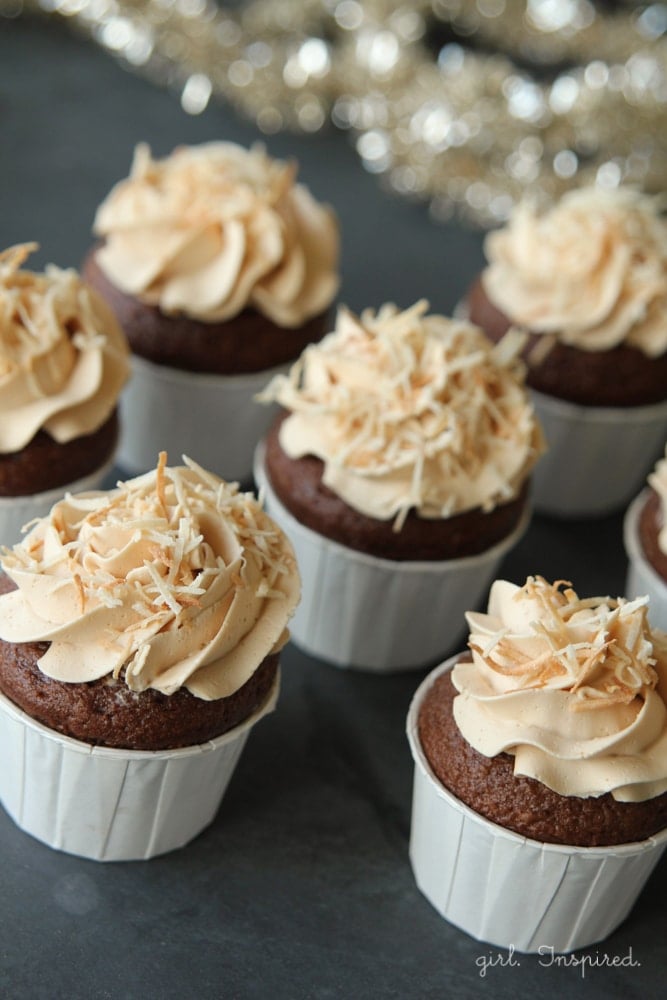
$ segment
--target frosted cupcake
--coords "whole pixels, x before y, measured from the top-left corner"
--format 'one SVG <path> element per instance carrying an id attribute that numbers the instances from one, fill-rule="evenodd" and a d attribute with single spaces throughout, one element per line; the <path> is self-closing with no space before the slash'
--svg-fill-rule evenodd
<path id="1" fill-rule="evenodd" d="M 157 469 L 109 491 L 66 496 L 12 549 L 3 552 L 0 605 L 0 746 L 3 760 L 0 800 L 19 826 L 55 848 L 102 860 L 145 858 L 183 845 L 213 819 L 250 728 L 276 703 L 279 651 L 288 639 L 287 623 L 299 598 L 299 578 L 291 545 L 250 494 L 243 494 L 193 463 L 169 469 L 163 452 Z"/>
<path id="2" fill-rule="evenodd" d="M 117 399 L 129 373 L 129 352 L 125 338 L 108 306 L 83 283 L 75 271 L 49 266 L 43 274 L 21 269 L 36 244 L 25 244 L 0 252 L 0 543 L 10 544 L 19 539 L 22 527 L 33 518 L 44 515 L 66 487 L 73 490 L 99 486 L 112 465 L 118 438 Z"/>
<path id="3" fill-rule="evenodd" d="M 418 667 L 434 661 L 454 644 L 465 606 L 476 606 L 501 558 L 523 532 L 529 514 L 528 479 L 542 448 L 541 433 L 522 383 L 522 364 L 516 360 L 523 338 L 511 335 L 495 348 L 477 327 L 428 313 L 422 301 L 404 312 L 390 305 L 358 317 L 341 309 L 334 332 L 307 349 L 288 375 L 275 378 L 260 398 L 284 406 L 256 460 L 256 478 L 266 493 L 267 508 L 293 540 L 304 579 L 304 598 L 293 623 L 293 638 L 308 651 L 339 665 L 383 671 Z"/>
<path id="4" fill-rule="evenodd" d="M 528 201 L 520 205 L 506 228 L 490 233 L 484 242 L 488 265 L 470 291 L 466 303 L 467 315 L 496 340 L 513 324 L 530 332 L 523 354 L 528 366 L 527 383 L 535 393 L 535 402 L 549 445 L 549 455 L 535 475 L 535 501 L 537 509 L 561 516 L 588 516 L 620 509 L 637 493 L 667 433 L 667 227 L 658 202 L 629 189 L 610 191 L 588 188 L 570 192 L 552 209 L 540 214 Z"/>
<path id="5" fill-rule="evenodd" d="M 653 625 L 667 631 L 667 448 L 665 457 L 658 462 L 653 472 L 648 477 L 648 486 L 633 502 L 626 513 L 624 523 L 624 541 L 629 562 L 626 592 L 629 597 L 636 597 L 642 594 L 650 594 L 650 612 Z"/>
<path id="6" fill-rule="evenodd" d="M 667 842 L 667 636 L 649 626 L 648 599 L 579 598 L 569 584 L 530 577 L 522 588 L 501 580 L 492 585 L 487 614 L 468 613 L 470 655 L 457 656 L 430 674 L 419 688 L 409 712 L 408 731 L 415 762 L 411 858 L 418 885 L 443 916 L 478 939 L 524 951 L 538 951 L 541 945 L 560 952 L 586 946 L 607 936 L 627 915 Z M 510 886 L 523 885 L 523 893 L 507 891 Z"/>
<path id="7" fill-rule="evenodd" d="M 327 327 L 327 314 L 338 287 L 338 227 L 331 209 L 318 203 L 304 185 L 296 183 L 296 166 L 269 158 L 259 146 L 248 150 L 231 143 L 214 142 L 192 147 L 180 147 L 163 159 L 154 159 L 146 145 L 138 145 L 129 177 L 118 183 L 98 209 L 93 229 L 102 242 L 85 260 L 84 275 L 110 303 L 126 333 L 135 357 L 134 377 L 123 400 L 128 429 L 121 446 L 121 463 L 133 471 L 145 471 L 161 448 L 178 455 L 190 451 L 194 440 L 203 464 L 230 479 L 250 480 L 254 445 L 268 425 L 270 414 L 252 405 L 252 396 L 265 384 L 269 375 L 297 357 L 307 343 L 320 339 Z"/>

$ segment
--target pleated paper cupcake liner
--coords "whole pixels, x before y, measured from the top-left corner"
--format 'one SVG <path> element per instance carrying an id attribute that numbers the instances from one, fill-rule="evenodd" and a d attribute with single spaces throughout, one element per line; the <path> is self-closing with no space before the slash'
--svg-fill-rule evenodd
<path id="1" fill-rule="evenodd" d="M 428 675 L 415 693 L 407 718 L 407 734 L 415 764 L 410 845 L 410 859 L 418 888 L 444 918 L 479 941 L 524 953 L 566 953 L 602 941 L 626 918 L 667 845 L 667 829 L 641 843 L 591 848 L 563 846 L 530 840 L 490 822 L 463 804 L 438 781 L 425 758 L 418 735 L 418 716 L 423 699 L 437 677 L 456 663 L 454 656 Z"/>
<path id="2" fill-rule="evenodd" d="M 259 710 L 237 727 L 204 744 L 171 750 L 141 751 L 95 747 L 62 735 L 36 722 L 0 694 L 0 801 L 11 818 L 22 830 L 56 850 L 100 861 L 122 861 L 148 859 L 184 846 L 213 821 L 252 727 L 276 706 L 279 688 L 278 676 L 269 697 Z"/>
<path id="3" fill-rule="evenodd" d="M 118 460 L 121 466 L 131 474 L 143 473 L 155 467 L 160 451 L 166 451 L 172 464 L 180 462 L 184 454 L 228 481 L 249 482 L 252 476 L 253 453 L 256 445 L 266 432 L 278 412 L 278 407 L 258 404 L 254 399 L 274 375 L 288 370 L 288 365 L 261 372 L 228 376 L 184 371 L 152 363 L 133 354 L 132 375 L 121 397 L 122 433 Z"/>
<path id="4" fill-rule="evenodd" d="M 302 579 L 302 598 L 290 625 L 291 639 L 305 651 L 336 666 L 385 673 L 421 668 L 436 662 L 461 639 L 465 611 L 479 605 L 505 554 L 517 543 L 527 526 L 530 514 L 528 507 L 520 524 L 506 539 L 484 552 L 467 558 L 442 561 L 397 561 L 378 558 L 343 546 L 303 526 L 286 510 L 272 490 L 264 470 L 264 446 L 257 447 L 254 478 L 264 497 L 266 510 L 293 542 Z"/>
<path id="5" fill-rule="evenodd" d="M 644 554 L 639 535 L 639 521 L 641 513 L 648 497 L 648 490 L 643 490 L 635 499 L 629 507 L 624 518 L 624 543 L 629 562 L 626 583 L 626 595 L 630 600 L 647 594 L 649 598 L 649 618 L 653 626 L 667 631 L 667 582 L 657 573 Z"/>
<path id="6" fill-rule="evenodd" d="M 536 413 L 543 427 L 548 449 L 538 462 L 533 473 L 533 502 L 536 511 L 563 518 L 582 518 L 605 515 L 624 508 L 640 489 L 664 445 L 667 434 L 667 401 L 647 406 L 622 408 L 583 406 L 531 391 Z"/>

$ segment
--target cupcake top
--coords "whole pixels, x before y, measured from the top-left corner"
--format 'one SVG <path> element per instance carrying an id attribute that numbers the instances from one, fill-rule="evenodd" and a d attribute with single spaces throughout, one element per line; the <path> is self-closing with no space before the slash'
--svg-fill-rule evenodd
<path id="1" fill-rule="evenodd" d="M 428 303 L 421 301 L 402 313 L 393 305 L 384 305 L 377 313 L 367 310 L 359 317 L 340 309 L 335 330 L 317 344 L 307 347 L 288 375 L 276 376 L 259 398 L 263 401 L 277 401 L 291 412 L 280 428 L 280 445 L 290 458 L 315 455 L 324 462 L 323 483 L 357 511 L 382 521 L 394 518 L 397 530 L 412 508 L 423 518 L 445 518 L 479 506 L 486 512 L 516 496 L 543 448 L 541 431 L 523 385 L 523 364 L 517 359 L 524 337 L 513 331 L 496 347 L 474 326 L 427 313 Z"/>
<path id="2" fill-rule="evenodd" d="M 115 490 L 66 496 L 12 549 L 4 550 L 1 567 L 19 588 L 0 597 L 0 639 L 11 642 L 50 642 L 37 666 L 49 677 L 66 682 L 88 682 L 107 675 L 122 680 L 135 693 L 152 688 L 169 695 L 183 686 L 200 699 L 210 700 L 228 696 L 241 687 L 267 655 L 278 650 L 288 640 L 287 623 L 299 599 L 299 578 L 291 545 L 250 494 L 244 494 L 186 459 L 186 466 L 169 468 L 162 452 L 157 469 L 120 485 Z"/>
<path id="3" fill-rule="evenodd" d="M 667 448 L 666 446 L 665 456 L 657 464 L 652 474 L 648 476 L 648 481 L 655 491 L 658 497 L 660 506 L 660 528 L 657 538 L 658 547 L 663 554 L 667 556 Z"/>
<path id="4" fill-rule="evenodd" d="M 468 613 L 472 662 L 459 662 L 453 669 L 452 680 L 459 694 L 454 701 L 454 718 L 467 743 L 489 758 L 506 751 L 514 756 L 514 774 L 535 778 L 560 795 L 594 797 L 610 792 L 618 801 L 642 801 L 667 792 L 667 634 L 651 628 L 647 616 L 648 598 L 613 600 L 607 597 L 581 599 L 564 580 L 551 584 L 540 577 L 529 577 L 523 588 L 501 580 L 492 585 L 487 614 Z"/>
<path id="5" fill-rule="evenodd" d="M 182 314 L 207 322 L 224 321 L 251 306 L 282 327 L 298 327 L 330 305 L 338 289 L 338 227 L 332 209 L 317 203 L 305 186 L 295 183 L 296 166 L 268 158 L 261 146 L 247 150 L 233 143 L 214 142 L 192 147 L 181 147 L 162 160 L 154 160 L 147 145 L 137 146 L 129 177 L 116 185 L 97 211 L 93 231 L 105 240 L 95 259 L 115 287 L 161 309 L 165 314 Z"/>
<path id="6" fill-rule="evenodd" d="M 37 244 L 23 244 L 0 252 L 0 455 L 17 452 L 30 442 L 41 429 L 61 444 L 96 431 L 110 417 L 129 372 L 129 350 L 124 335 L 109 308 L 97 294 L 85 285 L 74 270 L 62 270 L 50 264 L 44 274 L 22 270 L 21 266 Z"/>
<path id="7" fill-rule="evenodd" d="M 554 208 L 540 215 L 529 201 L 521 202 L 506 228 L 489 233 L 484 244 L 489 264 L 481 278 L 488 298 L 512 320 L 536 333 L 549 334 L 565 344 L 587 351 L 604 351 L 622 344 L 636 348 L 651 358 L 667 352 L 667 225 L 660 215 L 660 203 L 629 188 L 606 191 L 592 187 L 569 192 Z"/>

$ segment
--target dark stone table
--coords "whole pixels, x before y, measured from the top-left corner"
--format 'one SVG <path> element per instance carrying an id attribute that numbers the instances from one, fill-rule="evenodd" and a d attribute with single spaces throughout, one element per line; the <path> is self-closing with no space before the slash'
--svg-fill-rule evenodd
<path id="1" fill-rule="evenodd" d="M 481 959 L 504 962 L 508 954 L 474 941 L 442 920 L 415 888 L 408 859 L 412 764 L 404 732 L 407 705 L 424 672 L 379 677 L 335 669 L 288 648 L 283 659 L 283 688 L 278 710 L 254 730 L 214 824 L 184 850 L 147 862 L 100 864 L 54 852 L 19 831 L 0 809 L 0 996 L 36 1000 L 73 1000 L 311 998 L 465 998 L 638 997 L 644 1000 L 664 994 L 667 929 L 667 859 L 663 859 L 626 923 L 603 944 L 584 952 L 603 967 L 562 966 L 534 956 L 494 965 L 482 976 Z M 114 182 L 126 174 L 135 143 L 146 140 L 160 156 L 178 144 L 225 138 L 248 144 L 263 137 L 224 106 L 212 104 L 202 116 L 188 117 L 174 95 L 128 73 L 92 44 L 52 20 L 0 20 L 0 243 L 38 240 L 42 249 L 30 264 L 78 265 L 90 241 L 90 226 L 96 206 Z M 404 307 L 425 296 L 434 311 L 449 312 L 482 262 L 481 234 L 457 226 L 433 224 L 422 207 L 392 198 L 363 170 L 344 133 L 308 137 L 279 134 L 266 143 L 272 155 L 299 158 L 301 179 L 339 211 L 343 235 L 343 281 L 340 300 L 356 310 L 391 300 Z M 571 580 L 580 594 L 622 593 L 626 567 L 619 514 L 589 523 L 565 524 L 538 518 L 502 568 L 502 575 L 521 583 L 529 573 Z M 614 958 L 627 960 L 621 969 L 603 966 Z"/>

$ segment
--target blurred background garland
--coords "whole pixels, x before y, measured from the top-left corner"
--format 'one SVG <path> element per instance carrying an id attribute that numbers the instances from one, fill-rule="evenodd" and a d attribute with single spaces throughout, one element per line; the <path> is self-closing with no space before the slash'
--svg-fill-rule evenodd
<path id="1" fill-rule="evenodd" d="M 287 128 L 307 133 L 333 126 L 349 132 L 364 166 L 400 195 L 427 201 L 434 219 L 453 216 L 482 227 L 501 223 L 525 190 L 545 205 L 570 187 L 593 182 L 610 188 L 625 182 L 653 192 L 665 190 L 667 170 L 667 4 L 579 0 L 275 0 L 219 4 L 210 0 L 0 0 L 0 14 L 7 18 L 36 13 L 64 18 L 132 69 L 177 92 L 185 111 L 200 114 L 212 98 L 227 101 L 268 135 Z"/>

